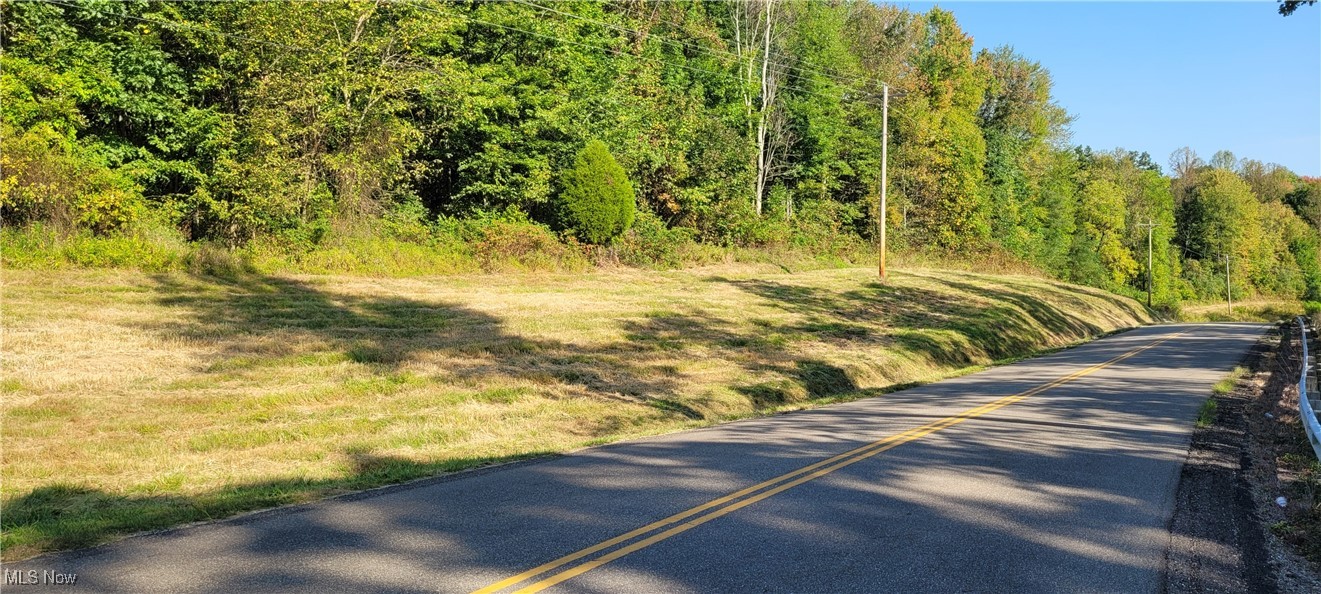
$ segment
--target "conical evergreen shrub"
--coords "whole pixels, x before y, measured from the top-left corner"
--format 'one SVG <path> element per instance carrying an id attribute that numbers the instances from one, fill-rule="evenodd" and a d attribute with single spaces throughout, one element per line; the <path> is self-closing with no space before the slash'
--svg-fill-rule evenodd
<path id="1" fill-rule="evenodd" d="M 563 225 L 575 231 L 581 240 L 595 244 L 603 244 L 620 235 L 632 225 L 636 208 L 634 191 L 625 171 L 614 158 L 605 144 L 598 140 L 591 140 L 577 155 L 573 168 L 565 172 L 561 177 L 560 216 Z"/>

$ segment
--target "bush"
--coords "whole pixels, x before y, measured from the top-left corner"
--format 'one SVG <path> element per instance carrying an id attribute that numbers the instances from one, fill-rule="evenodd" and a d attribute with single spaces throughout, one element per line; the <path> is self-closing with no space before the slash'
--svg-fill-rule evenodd
<path id="1" fill-rule="evenodd" d="M 866 213 L 856 204 L 844 204 L 829 199 L 805 201 L 798 208 L 793 220 L 792 240 L 793 244 L 819 254 L 831 254 L 853 260 L 856 252 L 870 252 L 869 243 L 852 230 L 865 222 Z"/>
<path id="2" fill-rule="evenodd" d="M 51 224 L 61 229 L 85 229 L 100 235 L 127 228 L 137 221 L 143 209 L 141 189 L 122 173 L 107 167 L 98 152 L 61 134 L 46 123 L 20 133 L 7 125 L 0 132 L 0 172 L 0 214 L 7 224 L 41 222 Z"/>
<path id="3" fill-rule="evenodd" d="M 686 228 L 670 228 L 656 215 L 644 209 L 638 214 L 634 227 L 620 238 L 618 247 L 620 259 L 628 265 L 643 267 L 678 268 L 683 264 L 685 248 L 692 243 L 694 231 Z"/>
<path id="4" fill-rule="evenodd" d="M 716 205 L 704 219 L 701 234 L 705 241 L 728 247 L 765 247 L 783 243 L 789 235 L 789 228 L 784 222 L 782 217 L 768 216 L 764 217 L 755 213 L 750 203 L 742 200 L 729 200 Z"/>
<path id="5" fill-rule="evenodd" d="M 174 230 L 150 227 L 101 235 L 87 229 L 61 230 L 40 221 L 21 226 L 6 226 L 0 230 L 0 262 L 4 267 L 20 269 L 99 268 L 125 268 L 156 272 L 180 269 L 187 257 L 188 247 Z"/>
<path id="6" fill-rule="evenodd" d="M 631 227 L 634 219 L 636 206 L 633 188 L 624 170 L 613 157 L 604 143 L 597 139 L 589 142 L 578 155 L 573 168 L 563 174 L 560 198 L 560 217 L 563 225 L 577 233 L 578 237 L 589 243 L 603 244 L 620 235 Z"/>

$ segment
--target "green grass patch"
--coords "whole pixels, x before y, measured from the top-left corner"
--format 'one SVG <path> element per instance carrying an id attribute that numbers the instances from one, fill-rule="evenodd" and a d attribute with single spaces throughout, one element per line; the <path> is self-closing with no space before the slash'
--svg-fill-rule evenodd
<path id="1" fill-rule="evenodd" d="M 1241 303 L 1235 303 L 1231 311 L 1223 301 L 1218 303 L 1186 304 L 1180 307 L 1177 316 L 1179 320 L 1187 322 L 1251 322 L 1272 323 L 1292 318 L 1305 313 L 1305 303 L 1297 300 L 1258 300 Z"/>
<path id="2" fill-rule="evenodd" d="M 1247 376 L 1248 370 L 1241 366 L 1236 366 L 1227 376 L 1223 378 L 1214 385 L 1212 391 L 1214 395 L 1225 395 L 1231 393 L 1235 388 L 1240 380 Z"/>
<path id="3" fill-rule="evenodd" d="M 122 534 L 294 502 L 483 464 L 879 394 L 975 370 L 1151 321 L 1146 309 L 1127 298 L 1037 278 L 932 270 L 897 271 L 883 284 L 869 267 L 775 274 L 762 267 L 727 265 L 693 271 L 647 272 L 632 270 L 408 278 L 268 274 L 240 271 L 220 275 L 72 269 L 6 270 L 6 358 L 0 361 L 3 421 L 29 430 L 4 432 L 0 470 L 4 559 L 103 542 Z"/>
<path id="4" fill-rule="evenodd" d="M 1231 372 L 1215 384 L 1212 389 L 1212 395 L 1205 400 L 1199 410 L 1195 423 L 1195 427 L 1202 428 L 1211 426 L 1215 421 L 1218 408 L 1217 397 L 1227 395 L 1234 391 L 1240 381 L 1248 375 L 1249 370 L 1241 366 L 1236 366 Z"/>
<path id="5" fill-rule="evenodd" d="M 1195 424 L 1199 428 L 1204 428 L 1213 424 L 1215 420 L 1218 407 L 1218 403 L 1215 397 L 1211 397 L 1204 401 L 1199 411 Z"/>

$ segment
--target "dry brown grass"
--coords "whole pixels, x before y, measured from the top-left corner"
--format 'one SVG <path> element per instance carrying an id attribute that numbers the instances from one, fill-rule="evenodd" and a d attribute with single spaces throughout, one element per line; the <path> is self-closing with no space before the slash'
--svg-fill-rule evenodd
<path id="1" fill-rule="evenodd" d="M 498 461 L 877 393 L 1151 320 L 1137 303 L 1107 293 L 1034 278 L 915 269 L 896 273 L 888 284 L 877 283 L 870 268 L 783 274 L 741 265 L 658 273 L 623 269 L 588 273 L 396 279 L 312 276 L 247 276 L 222 278 L 112 271 L 6 271 L 4 282 L 3 435 L 3 556 L 8 559 L 100 541 L 114 535 L 286 503 Z"/>
<path id="2" fill-rule="evenodd" d="M 1232 311 L 1224 301 L 1213 303 L 1187 304 L 1180 307 L 1178 319 L 1193 322 L 1247 321 L 1266 322 L 1275 322 L 1304 314 L 1304 303 L 1296 300 L 1253 299 L 1233 302 Z"/>

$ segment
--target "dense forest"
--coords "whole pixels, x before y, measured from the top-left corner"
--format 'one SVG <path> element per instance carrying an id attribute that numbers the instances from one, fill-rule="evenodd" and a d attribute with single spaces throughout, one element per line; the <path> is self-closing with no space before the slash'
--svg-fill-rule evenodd
<path id="1" fill-rule="evenodd" d="M 1151 287 L 1158 306 L 1224 296 L 1228 264 L 1234 295 L 1321 299 L 1321 181 L 1223 151 L 1205 160 L 1185 148 L 1161 164 L 1145 153 L 1072 146 L 1069 113 L 1052 99 L 1050 72 L 1008 47 L 977 52 L 951 12 L 936 8 L 922 14 L 864 1 L 580 1 L 146 2 L 4 2 L 0 64 L 0 212 L 6 265 L 44 265 L 53 246 L 128 245 L 130 265 L 172 245 L 196 252 L 278 252 L 296 260 L 332 250 L 423 254 L 421 270 L 450 270 L 445 257 L 609 258 L 646 266 L 677 266 L 713 249 L 798 249 L 858 261 L 871 253 L 879 215 L 884 96 L 889 89 L 887 229 L 898 251 L 1010 259 L 1060 278 L 1136 295 Z M 60 259 L 116 264 L 66 249 Z M 1149 236 L 1153 274 L 1147 272 Z"/>

